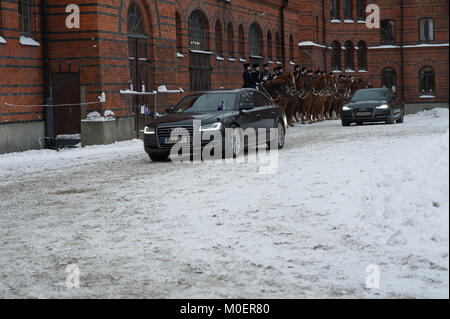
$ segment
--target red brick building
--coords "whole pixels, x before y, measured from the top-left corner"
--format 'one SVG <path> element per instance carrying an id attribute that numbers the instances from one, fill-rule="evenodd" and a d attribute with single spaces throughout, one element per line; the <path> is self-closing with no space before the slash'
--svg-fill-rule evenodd
<path id="1" fill-rule="evenodd" d="M 448 105 L 448 1 L 386 1 L 371 1 L 380 7 L 380 28 L 369 29 L 364 22 L 366 18 L 365 8 L 372 2 L 355 0 L 164 0 L 70 0 L 0 0 L 0 153 L 39 147 L 40 138 L 80 134 L 84 144 L 106 143 L 135 137 L 144 124 L 141 105 L 155 106 L 153 96 L 139 97 L 121 94 L 125 89 L 152 91 L 164 84 L 169 89 L 183 88 L 187 92 L 198 89 L 236 88 L 242 85 L 241 73 L 244 62 L 268 62 L 275 66 L 282 63 L 289 71 L 294 63 L 369 79 L 377 86 L 393 86 L 411 111 L 438 105 Z M 67 6 L 73 3 L 79 6 L 80 14 L 80 28 L 68 28 L 65 21 L 73 11 L 66 12 Z M 163 110 L 180 98 L 181 94 L 162 94 L 157 97 L 157 106 Z M 114 119 L 86 119 L 97 112 L 104 116 L 106 110 L 114 111 Z M 107 100 L 101 104 L 99 97 L 104 93 Z"/>

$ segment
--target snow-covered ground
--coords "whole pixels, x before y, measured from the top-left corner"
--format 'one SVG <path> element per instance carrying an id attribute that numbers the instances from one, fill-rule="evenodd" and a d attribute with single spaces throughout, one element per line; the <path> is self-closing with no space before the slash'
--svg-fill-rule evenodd
<path id="1" fill-rule="evenodd" d="M 371 297 L 406 298 L 449 298 L 449 110 L 438 109 L 407 117 L 402 125 L 369 125 L 345 128 L 337 120 L 290 128 L 287 146 L 279 155 L 279 169 L 275 175 L 260 175 L 257 165 L 249 163 L 221 165 L 209 162 L 184 164 L 150 162 L 140 140 L 57 152 L 48 150 L 0 155 L 0 297 L 60 297 L 217 298 L 316 298 L 320 297 L 343 298 Z M 66 289 L 66 271 L 67 264 L 77 264 L 80 270 L 80 288 Z M 366 288 L 366 267 L 372 263 L 380 268 L 380 289 Z"/>

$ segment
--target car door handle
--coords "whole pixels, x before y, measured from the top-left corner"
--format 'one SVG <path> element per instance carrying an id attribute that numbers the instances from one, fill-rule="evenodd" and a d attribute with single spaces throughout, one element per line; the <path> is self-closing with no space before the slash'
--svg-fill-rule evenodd
<path id="1" fill-rule="evenodd" d="M 261 115 L 259 114 L 256 115 L 257 118 L 261 118 Z"/>

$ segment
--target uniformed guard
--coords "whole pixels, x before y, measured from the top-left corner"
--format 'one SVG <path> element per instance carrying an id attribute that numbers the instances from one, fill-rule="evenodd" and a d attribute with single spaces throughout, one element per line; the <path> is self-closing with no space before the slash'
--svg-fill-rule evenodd
<path id="1" fill-rule="evenodd" d="M 258 64 L 254 64 L 253 67 L 253 69 L 251 73 L 254 81 L 256 83 L 256 87 L 257 86 L 263 83 L 261 70 L 260 69 L 260 65 Z"/>
<path id="2" fill-rule="evenodd" d="M 264 64 L 263 67 L 262 75 L 263 79 L 263 83 L 270 81 L 274 78 L 273 77 L 270 72 L 269 68 L 269 64 Z"/>
<path id="3" fill-rule="evenodd" d="M 247 63 L 245 64 L 244 65 L 243 79 L 244 83 L 243 88 L 255 88 L 256 90 L 256 82 L 255 82 L 251 73 L 251 65 Z"/>
<path id="4" fill-rule="evenodd" d="M 301 69 L 300 65 L 295 65 L 294 68 L 293 74 L 295 77 L 299 77 L 301 73 Z"/>

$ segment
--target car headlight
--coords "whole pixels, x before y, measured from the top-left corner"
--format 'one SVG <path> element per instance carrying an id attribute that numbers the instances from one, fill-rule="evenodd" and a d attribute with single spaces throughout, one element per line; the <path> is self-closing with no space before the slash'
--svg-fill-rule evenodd
<path id="1" fill-rule="evenodd" d="M 219 130 L 222 128 L 222 123 L 218 122 L 213 124 L 201 126 L 200 128 L 200 132 L 210 131 L 214 131 Z"/>
<path id="2" fill-rule="evenodd" d="M 343 111 L 350 111 L 351 109 L 352 108 L 346 105 L 345 104 L 342 108 Z"/>
<path id="3" fill-rule="evenodd" d="M 375 107 L 378 109 L 387 109 L 390 107 L 386 104 L 382 104 L 382 105 Z"/>
<path id="4" fill-rule="evenodd" d="M 155 133 L 155 128 L 147 127 L 147 125 L 144 129 L 144 134 L 154 135 Z"/>

